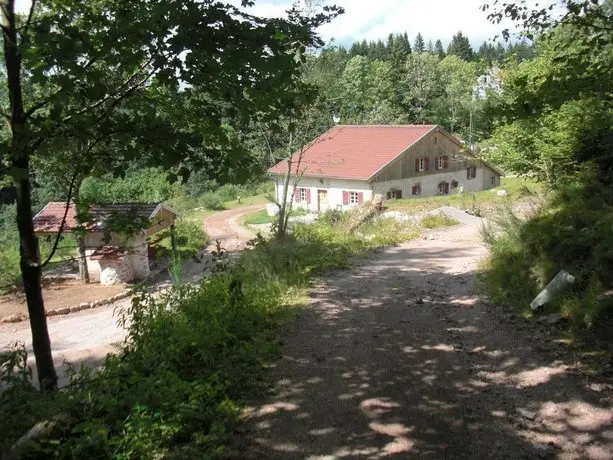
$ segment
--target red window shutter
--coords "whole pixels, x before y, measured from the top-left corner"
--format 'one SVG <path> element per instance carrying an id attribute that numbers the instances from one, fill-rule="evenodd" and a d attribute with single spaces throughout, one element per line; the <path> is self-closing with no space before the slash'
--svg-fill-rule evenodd
<path id="1" fill-rule="evenodd" d="M 448 161 L 449 157 L 447 155 L 443 157 L 443 166 L 446 170 L 448 167 Z"/>
<path id="2" fill-rule="evenodd" d="M 430 169 L 430 164 L 429 157 L 426 157 L 424 162 L 425 164 L 425 169 L 426 171 Z"/>
<path id="3" fill-rule="evenodd" d="M 299 190 L 298 188 L 294 188 L 293 195 L 293 201 L 297 203 L 298 201 L 299 203 Z"/>
<path id="4" fill-rule="evenodd" d="M 348 191 L 344 191 L 342 192 L 343 200 L 343 205 L 348 205 L 349 203 L 349 193 Z"/>
<path id="5" fill-rule="evenodd" d="M 435 169 L 440 169 L 438 168 L 439 164 L 438 166 L 438 161 L 439 157 L 437 156 L 435 156 Z"/>
<path id="6" fill-rule="evenodd" d="M 311 202 L 311 192 L 310 188 L 307 188 L 306 191 L 306 200 L 307 204 L 310 204 Z"/>
<path id="7" fill-rule="evenodd" d="M 419 159 L 418 157 L 415 161 L 415 171 L 418 172 L 419 172 Z"/>
<path id="8" fill-rule="evenodd" d="M 359 192 L 358 195 L 358 204 L 361 205 L 363 204 L 363 198 L 364 196 L 363 192 Z"/>

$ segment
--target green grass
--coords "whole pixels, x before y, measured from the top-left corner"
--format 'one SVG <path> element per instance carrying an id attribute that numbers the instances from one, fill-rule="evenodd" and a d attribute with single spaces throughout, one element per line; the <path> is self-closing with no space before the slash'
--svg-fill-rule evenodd
<path id="1" fill-rule="evenodd" d="M 452 226 L 459 224 L 459 221 L 448 216 L 444 214 L 439 214 L 437 215 L 428 215 L 422 218 L 420 223 L 423 228 L 428 229 L 437 229 L 444 228 Z"/>
<path id="2" fill-rule="evenodd" d="M 507 191 L 508 195 L 504 197 L 497 196 L 496 192 L 491 190 L 486 190 L 472 193 L 468 192 L 461 194 L 455 194 L 423 198 L 412 198 L 397 200 L 390 200 L 385 203 L 390 210 L 395 210 L 407 213 L 413 215 L 429 211 L 444 206 L 453 206 L 461 209 L 472 210 L 479 214 L 486 215 L 492 212 L 501 205 L 516 201 L 527 194 L 532 194 L 544 191 L 542 185 L 529 180 L 518 178 L 502 178 L 501 186 L 493 190 L 499 190 L 503 189 Z"/>
<path id="3" fill-rule="evenodd" d="M 246 225 L 256 225 L 263 224 L 272 223 L 276 217 L 274 216 L 269 216 L 266 210 L 264 209 L 248 215 L 244 218 L 243 223 Z M 306 215 L 307 211 L 300 209 L 290 211 L 290 216 L 299 216 Z"/>

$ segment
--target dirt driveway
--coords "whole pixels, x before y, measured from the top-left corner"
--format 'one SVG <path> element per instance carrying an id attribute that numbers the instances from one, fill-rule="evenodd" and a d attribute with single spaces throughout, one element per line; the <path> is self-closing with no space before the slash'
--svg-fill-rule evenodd
<path id="1" fill-rule="evenodd" d="M 222 247 L 229 252 L 243 249 L 248 241 L 254 237 L 253 233 L 243 226 L 240 220 L 246 215 L 264 209 L 265 204 L 258 204 L 225 211 L 212 215 L 205 219 L 204 225 L 209 238 L 209 249 L 213 250 L 216 246 L 216 240 L 219 240 Z"/>
<path id="2" fill-rule="evenodd" d="M 267 400 L 249 410 L 247 426 L 231 448 L 230 458 L 265 459 L 374 459 L 392 456 L 396 458 L 467 459 L 613 459 L 613 417 L 610 388 L 586 381 L 584 376 L 555 357 L 555 344 L 549 343 L 547 351 L 541 348 L 546 340 L 535 335 L 535 326 L 509 322 L 509 318 L 477 295 L 475 271 L 486 250 L 480 244 L 478 225 L 463 225 L 435 234 L 435 240 L 417 240 L 377 254 L 359 267 L 329 275 L 312 294 L 312 306 L 302 311 L 283 337 L 283 356 L 273 368 L 275 386 Z"/>

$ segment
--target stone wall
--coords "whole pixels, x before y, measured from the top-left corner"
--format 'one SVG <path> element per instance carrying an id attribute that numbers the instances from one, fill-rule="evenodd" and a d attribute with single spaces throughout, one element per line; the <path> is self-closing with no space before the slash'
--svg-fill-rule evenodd
<path id="1" fill-rule="evenodd" d="M 103 285 L 111 285 L 130 282 L 134 279 L 134 274 L 132 265 L 127 257 L 125 257 L 119 260 L 105 259 L 99 261 L 100 269 L 100 283 Z"/>

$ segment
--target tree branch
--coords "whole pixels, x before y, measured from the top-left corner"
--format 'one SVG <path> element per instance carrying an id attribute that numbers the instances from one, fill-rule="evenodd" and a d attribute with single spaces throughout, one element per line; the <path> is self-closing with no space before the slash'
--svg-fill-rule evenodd
<path id="1" fill-rule="evenodd" d="M 74 185 L 79 172 L 79 167 L 77 166 L 74 172 L 69 186 L 68 195 L 66 200 L 66 204 L 62 221 L 53 246 L 50 253 L 44 263 L 41 264 L 41 268 L 45 267 L 49 263 L 51 259 L 54 255 L 56 251 L 64 229 L 68 212 L 70 207 Z"/>
<path id="2" fill-rule="evenodd" d="M 46 266 L 54 255 L 58 247 L 59 242 L 63 231 L 65 226 L 67 215 L 69 210 L 73 192 L 74 186 L 80 170 L 80 164 L 77 164 L 71 180 L 66 201 L 66 205 L 60 228 L 51 251 L 47 258 L 43 264 L 41 264 L 41 268 Z M 87 147 L 86 153 L 89 154 L 93 149 L 102 139 L 102 137 L 100 137 Z"/>
<path id="3" fill-rule="evenodd" d="M 22 35 L 22 40 L 23 42 L 23 37 L 27 35 L 29 28 L 30 27 L 34 12 L 37 2 L 37 0 L 32 0 L 32 1 L 28 16 Z"/>
<path id="4" fill-rule="evenodd" d="M 35 104 L 29 109 L 25 112 L 25 117 L 28 118 L 32 115 L 38 110 L 46 105 L 56 96 L 61 93 L 64 89 L 63 87 L 56 92 L 44 100 L 39 102 Z"/>

